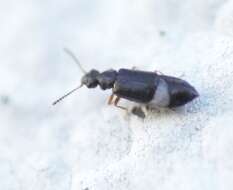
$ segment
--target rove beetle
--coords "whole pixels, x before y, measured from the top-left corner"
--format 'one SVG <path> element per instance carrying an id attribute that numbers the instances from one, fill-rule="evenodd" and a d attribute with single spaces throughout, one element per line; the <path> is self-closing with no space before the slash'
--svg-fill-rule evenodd
<path id="1" fill-rule="evenodd" d="M 184 105 L 199 96 L 198 92 L 187 82 L 179 78 L 174 77 L 161 74 L 155 71 L 155 72 L 142 71 L 133 69 L 121 69 L 117 71 L 112 69 L 101 72 L 93 69 L 88 72 L 84 70 L 78 60 L 70 50 L 66 49 L 65 48 L 65 52 L 71 56 L 77 64 L 84 74 L 81 80 L 81 85 L 74 89 L 57 100 L 52 104 L 54 105 L 84 85 L 88 88 L 94 88 L 99 85 L 102 90 L 112 89 L 112 95 L 109 97 L 108 104 L 113 104 L 117 107 L 127 110 L 127 108 L 118 105 L 120 98 L 123 98 L 144 105 L 151 107 L 155 107 L 172 108 Z M 116 97 L 114 101 L 114 96 Z"/>

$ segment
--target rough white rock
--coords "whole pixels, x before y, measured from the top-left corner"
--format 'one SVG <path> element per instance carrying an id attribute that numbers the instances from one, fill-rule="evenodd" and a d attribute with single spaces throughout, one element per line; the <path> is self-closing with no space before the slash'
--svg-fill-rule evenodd
<path id="1" fill-rule="evenodd" d="M 232 189 L 233 165 L 233 123 L 232 119 L 233 107 L 233 42 L 231 32 L 232 26 L 231 19 L 232 1 L 216 0 L 207 1 L 197 0 L 180 1 L 162 0 L 129 1 L 125 0 L 113 1 L 89 1 L 81 0 L 77 1 L 39 2 L 31 1 L 0 2 L 1 37 L 0 52 L 1 56 L 0 85 L 0 189 L 13 190 L 71 190 L 110 190 L 132 190 L 151 189 L 170 190 L 175 188 L 181 190 L 225 190 Z M 144 120 L 132 115 L 127 115 L 122 111 L 106 105 L 106 100 L 110 92 L 82 89 L 55 107 L 50 104 L 60 95 L 79 84 L 81 73 L 67 56 L 62 51 L 63 46 L 71 48 L 75 52 L 86 69 L 95 68 L 100 70 L 133 66 L 147 70 L 158 70 L 166 74 L 177 76 L 189 81 L 200 92 L 200 98 L 180 109 L 149 112 Z M 121 104 L 129 107 L 134 105 L 123 100 Z"/>

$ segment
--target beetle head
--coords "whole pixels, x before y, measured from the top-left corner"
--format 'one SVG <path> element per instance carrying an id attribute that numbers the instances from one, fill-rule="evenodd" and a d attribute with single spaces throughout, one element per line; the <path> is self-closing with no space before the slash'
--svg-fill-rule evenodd
<path id="1" fill-rule="evenodd" d="M 98 85 L 98 81 L 97 78 L 99 74 L 99 72 L 97 70 L 93 69 L 92 70 L 88 72 L 83 76 L 81 80 L 81 84 L 85 85 L 89 88 L 94 88 Z"/>

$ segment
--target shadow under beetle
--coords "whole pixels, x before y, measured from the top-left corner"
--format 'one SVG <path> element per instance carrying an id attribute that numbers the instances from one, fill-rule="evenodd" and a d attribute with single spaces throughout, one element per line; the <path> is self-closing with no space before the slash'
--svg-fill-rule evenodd
<path id="1" fill-rule="evenodd" d="M 100 72 L 94 69 L 87 72 L 83 69 L 78 60 L 70 50 L 66 49 L 64 50 L 68 53 L 75 61 L 84 74 L 81 80 L 81 85 L 74 89 L 57 100 L 52 104 L 55 105 L 67 96 L 83 86 L 84 85 L 88 88 L 94 88 L 99 85 L 102 90 L 112 89 L 112 95 L 109 97 L 108 104 L 113 104 L 117 107 L 127 110 L 127 108 L 118 105 L 120 99 L 123 98 L 144 105 L 153 107 L 157 107 L 172 108 L 184 105 L 199 96 L 199 95 L 195 88 L 188 83 L 184 80 L 175 77 L 159 74 L 155 70 L 155 72 L 142 71 L 133 69 L 119 69 L 118 71 L 114 70 L 107 70 L 103 72 Z"/>

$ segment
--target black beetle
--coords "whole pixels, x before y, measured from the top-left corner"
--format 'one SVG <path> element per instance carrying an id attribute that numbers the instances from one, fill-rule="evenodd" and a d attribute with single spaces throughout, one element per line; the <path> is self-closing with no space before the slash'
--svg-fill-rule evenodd
<path id="1" fill-rule="evenodd" d="M 88 88 L 94 88 L 99 85 L 101 89 L 105 90 L 108 89 L 112 89 L 112 94 L 108 100 L 108 104 L 114 103 L 115 106 L 123 109 L 127 108 L 118 105 L 120 98 L 122 98 L 145 105 L 153 107 L 166 107 L 171 108 L 180 106 L 184 105 L 199 96 L 198 92 L 187 82 L 182 79 L 153 72 L 142 71 L 133 69 L 120 69 L 119 71 L 113 70 L 108 70 L 101 73 L 94 69 L 88 72 L 83 69 L 75 56 L 69 50 L 65 49 L 66 52 L 71 56 L 72 56 L 81 69 L 85 74 L 81 80 L 81 85 L 68 93 L 53 103 L 53 106 L 70 94 L 84 85 Z M 113 100 L 115 95 L 117 99 Z"/>

